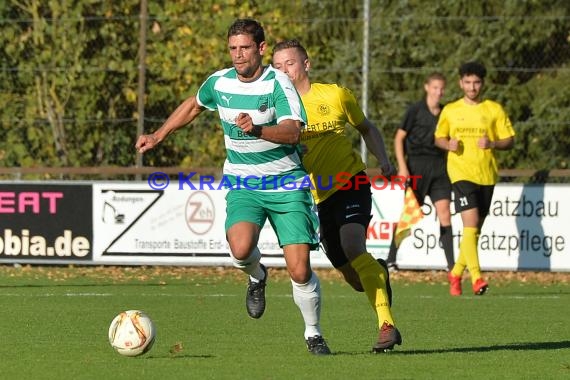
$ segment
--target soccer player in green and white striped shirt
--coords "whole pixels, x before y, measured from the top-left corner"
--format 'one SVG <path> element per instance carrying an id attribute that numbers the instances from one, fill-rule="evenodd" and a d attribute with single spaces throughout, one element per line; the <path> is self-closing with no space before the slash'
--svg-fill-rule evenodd
<path id="1" fill-rule="evenodd" d="M 141 154 L 153 148 L 174 131 L 190 123 L 204 110 L 218 111 L 223 129 L 227 155 L 222 180 L 228 186 L 225 229 L 234 265 L 249 275 L 245 307 L 252 318 L 260 318 L 265 310 L 265 288 L 268 270 L 260 263 L 261 255 L 257 247 L 260 231 L 268 218 L 283 249 L 288 271 L 291 277 L 294 300 L 302 314 L 305 325 L 304 337 L 309 352 L 318 355 L 331 354 L 322 336 L 320 326 L 320 309 L 321 299 L 319 279 L 310 267 L 309 252 L 318 246 L 318 221 L 312 209 L 313 202 L 309 189 L 301 185 L 308 176 L 301 163 L 297 145 L 306 122 L 306 114 L 298 94 L 286 75 L 261 62 L 267 46 L 262 26 L 254 19 L 238 19 L 230 26 L 227 36 L 233 67 L 218 71 L 208 77 L 195 95 L 185 100 L 154 133 L 140 136 L 135 146 Z"/>

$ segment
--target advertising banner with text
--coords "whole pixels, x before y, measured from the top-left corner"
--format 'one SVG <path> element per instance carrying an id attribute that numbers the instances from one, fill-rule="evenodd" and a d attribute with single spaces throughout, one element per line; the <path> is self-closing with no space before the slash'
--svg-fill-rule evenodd
<path id="1" fill-rule="evenodd" d="M 13 184 L 2 182 L 0 186 L 0 262 L 37 263 L 51 264 L 60 263 L 89 263 L 92 259 L 93 230 L 92 225 L 92 184 L 17 183 Z"/>
<path id="2" fill-rule="evenodd" d="M 570 186 L 557 184 L 535 185 L 509 184 L 498 184 L 495 189 L 489 215 L 484 223 L 479 240 L 479 258 L 481 267 L 486 270 L 537 270 L 570 271 L 570 202 L 567 196 Z M 444 254 L 438 243 L 439 227 L 432 204 L 425 204 L 423 210 L 425 215 L 422 221 L 417 224 L 412 233 L 402 244 L 398 253 L 398 264 L 403 268 L 445 268 Z M 455 257 L 459 256 L 459 244 L 461 236 L 462 224 L 460 215 L 456 214 L 452 205 L 452 224 L 454 239 Z"/>
<path id="3" fill-rule="evenodd" d="M 146 184 L 94 184 L 94 223 L 95 231 L 94 260 L 103 263 L 122 263 L 135 261 L 162 264 L 229 265 L 228 247 L 224 236 L 225 204 L 225 190 L 170 186 L 162 190 L 153 190 Z M 500 184 L 496 187 L 490 214 L 485 223 L 479 241 L 481 268 L 489 270 L 545 270 L 570 271 L 570 251 L 568 247 L 570 232 L 566 226 L 570 220 L 570 204 L 563 195 L 569 190 L 567 185 L 536 185 Z M 439 246 L 439 224 L 429 198 L 423 208 L 425 216 L 413 229 L 411 235 L 402 243 L 398 255 L 398 263 L 402 268 L 417 269 L 445 269 L 444 253 Z M 373 190 L 373 216 L 367 232 L 367 244 L 369 251 L 377 257 L 387 256 L 395 225 L 400 217 L 404 193 L 402 189 Z M 259 245 L 267 265 L 284 265 L 282 253 L 272 228 L 266 223 L 261 234 Z M 462 225 L 460 215 L 455 214 L 452 206 L 455 255 L 458 256 Z M 312 264 L 316 266 L 331 266 L 320 249 L 312 253 Z"/>
<path id="4" fill-rule="evenodd" d="M 121 263 L 141 262 L 152 264 L 231 265 L 228 245 L 225 238 L 225 200 L 226 190 L 176 188 L 171 186 L 163 190 L 153 190 L 146 184 L 94 184 L 93 189 L 94 208 L 93 213 L 93 220 L 96 237 L 94 245 L 94 260 L 101 263 Z M 267 222 L 262 230 L 258 245 L 264 256 L 264 263 L 280 266 L 284 264 L 282 253 L 275 234 Z M 313 252 L 312 261 L 322 264 L 329 264 L 322 252 Z"/>

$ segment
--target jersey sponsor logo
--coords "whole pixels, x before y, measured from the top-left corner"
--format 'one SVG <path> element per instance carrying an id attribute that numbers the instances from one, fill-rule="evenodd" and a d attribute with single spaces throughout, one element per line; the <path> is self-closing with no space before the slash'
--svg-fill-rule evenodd
<path id="1" fill-rule="evenodd" d="M 222 95 L 221 97 L 223 101 L 224 100 L 225 101 L 227 106 L 229 107 L 230 101 L 231 100 L 233 96 L 230 96 L 229 99 L 226 95 Z"/>

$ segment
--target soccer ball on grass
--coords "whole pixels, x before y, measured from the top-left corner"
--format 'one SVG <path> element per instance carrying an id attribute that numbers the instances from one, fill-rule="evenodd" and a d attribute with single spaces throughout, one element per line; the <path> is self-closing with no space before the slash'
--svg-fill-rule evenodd
<path id="1" fill-rule="evenodd" d="M 128 310 L 118 314 L 112 321 L 109 327 L 108 337 L 111 345 L 119 354 L 126 356 L 139 356 L 149 351 L 154 343 L 156 331 L 153 323 L 149 316 L 144 312 L 139 310 Z"/>

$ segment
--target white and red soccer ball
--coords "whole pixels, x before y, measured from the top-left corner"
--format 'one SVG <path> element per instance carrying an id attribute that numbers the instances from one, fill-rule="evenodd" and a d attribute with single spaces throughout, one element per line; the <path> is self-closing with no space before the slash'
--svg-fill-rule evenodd
<path id="1" fill-rule="evenodd" d="M 145 312 L 138 310 L 128 310 L 118 314 L 112 321 L 109 327 L 108 335 L 111 346 L 120 354 L 126 356 L 138 356 L 148 352 L 151 348 L 154 342 L 156 334 L 156 330 L 153 322 Z"/>

